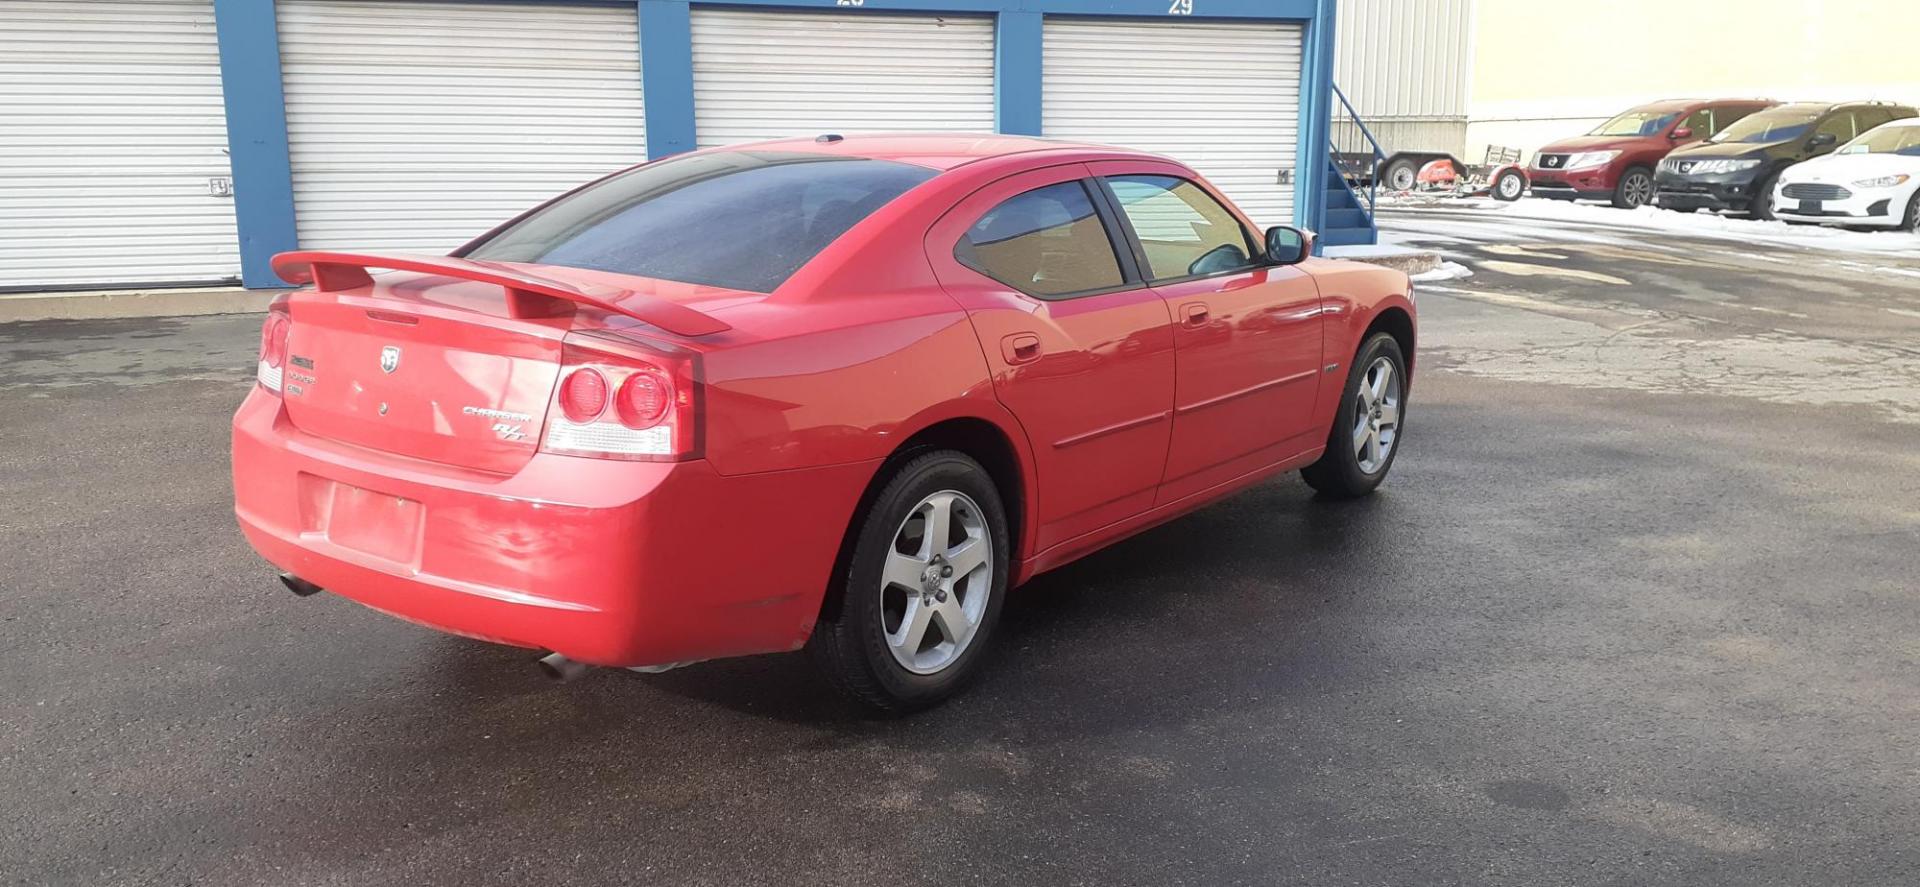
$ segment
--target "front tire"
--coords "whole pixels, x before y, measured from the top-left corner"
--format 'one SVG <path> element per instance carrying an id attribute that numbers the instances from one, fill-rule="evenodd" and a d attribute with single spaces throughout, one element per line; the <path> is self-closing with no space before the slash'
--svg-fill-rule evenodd
<path id="1" fill-rule="evenodd" d="M 1354 498 L 1371 493 L 1385 478 L 1398 451 L 1406 407 L 1407 377 L 1405 357 L 1398 342 L 1389 333 L 1376 333 L 1364 341 L 1352 364 L 1326 448 L 1320 459 L 1300 472 L 1307 484 L 1321 494 L 1335 498 Z"/>
<path id="2" fill-rule="evenodd" d="M 1520 172 L 1509 170 L 1496 177 L 1492 189 L 1492 195 L 1497 201 L 1510 202 L 1518 200 L 1524 192 L 1526 187 L 1525 178 Z"/>
<path id="3" fill-rule="evenodd" d="M 931 707 L 956 693 L 978 670 L 1003 604 L 1012 552 L 1004 506 L 990 476 L 976 461 L 957 451 L 943 450 L 917 456 L 896 469 L 859 521 L 849 561 L 807 646 L 834 686 L 856 702 L 888 713 L 902 714 Z"/>
<path id="4" fill-rule="evenodd" d="M 1920 191 L 1917 191 L 1908 206 L 1903 222 L 1902 227 L 1906 230 L 1920 233 Z"/>
<path id="5" fill-rule="evenodd" d="M 1773 194 L 1779 175 L 1777 172 L 1763 177 L 1750 199 L 1748 215 L 1751 219 L 1769 221 L 1776 219 L 1773 209 Z"/>
<path id="6" fill-rule="evenodd" d="M 1613 207 L 1625 209 L 1636 209 L 1651 203 L 1654 192 L 1654 181 L 1651 171 L 1641 167 L 1632 167 L 1625 172 L 1617 184 L 1612 201 Z"/>

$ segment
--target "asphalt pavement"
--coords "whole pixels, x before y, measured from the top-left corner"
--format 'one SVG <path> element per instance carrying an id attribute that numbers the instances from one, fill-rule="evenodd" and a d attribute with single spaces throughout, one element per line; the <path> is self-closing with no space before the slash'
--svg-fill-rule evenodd
<path id="1" fill-rule="evenodd" d="M 1920 263 L 1540 223 L 1514 227 L 1435 210 L 1390 216 L 1390 227 L 1448 250 L 1475 275 L 1422 288 L 1423 338 L 1401 457 L 1380 494 L 1352 504 L 1320 501 L 1289 475 L 1035 581 L 1009 599 L 992 667 L 967 695 L 909 720 L 874 720 L 840 702 L 796 655 L 708 663 L 657 676 L 604 671 L 566 686 L 544 682 L 527 652 L 438 635 L 326 594 L 302 600 L 280 590 L 233 526 L 225 421 L 249 384 L 257 316 L 0 324 L 0 884 L 663 884 L 1911 885 L 1920 875 L 1920 355 Z"/>

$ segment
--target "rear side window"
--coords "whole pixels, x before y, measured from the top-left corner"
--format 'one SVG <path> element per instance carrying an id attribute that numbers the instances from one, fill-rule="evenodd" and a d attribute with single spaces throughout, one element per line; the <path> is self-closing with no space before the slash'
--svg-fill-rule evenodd
<path id="1" fill-rule="evenodd" d="M 775 152 L 730 152 L 673 159 L 643 166 L 596 183 L 545 208 L 479 244 L 465 258 L 558 265 L 757 292 L 771 292 L 820 251 L 869 214 L 935 174 L 934 170 L 890 161 Z"/>
<path id="2" fill-rule="evenodd" d="M 1106 181 L 1145 252 L 1151 279 L 1162 280 L 1219 273 L 1254 266 L 1251 237 L 1234 215 L 1199 186 L 1186 180 L 1169 176 L 1137 175 L 1108 177 Z"/>
<path id="3" fill-rule="evenodd" d="M 991 209 L 971 227 L 956 248 L 956 258 L 968 266 L 1007 285 L 1036 296 L 1055 297 L 1119 287 L 1123 279 L 1111 241 L 1083 182 L 1071 181 L 1043 187 L 1014 196 Z"/>
<path id="4" fill-rule="evenodd" d="M 1883 108 L 1866 108 L 1854 111 L 1856 127 L 1859 133 L 1864 133 L 1892 119 L 1891 110 Z"/>
<path id="5" fill-rule="evenodd" d="M 1714 128 L 1708 132 L 1717 132 L 1762 109 L 1754 106 L 1727 106 L 1714 109 Z"/>

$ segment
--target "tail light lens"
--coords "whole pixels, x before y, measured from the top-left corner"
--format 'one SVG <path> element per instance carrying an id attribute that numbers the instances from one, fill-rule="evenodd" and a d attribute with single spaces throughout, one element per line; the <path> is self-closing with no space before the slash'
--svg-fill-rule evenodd
<path id="1" fill-rule="evenodd" d="M 608 394 L 606 376 L 600 371 L 591 367 L 568 370 L 560 386 L 559 402 L 563 415 L 570 421 L 577 424 L 589 424 L 604 413 Z"/>
<path id="2" fill-rule="evenodd" d="M 628 427 L 638 430 L 650 428 L 658 424 L 674 405 L 675 387 L 665 373 L 651 370 L 644 370 L 630 374 L 620 388 L 616 405 L 621 422 Z"/>
<path id="3" fill-rule="evenodd" d="M 283 368 L 288 356 L 288 344 L 291 328 L 290 314 L 284 302 L 271 305 L 262 327 L 256 378 L 265 389 L 278 393 L 282 390 Z"/>
<path id="4" fill-rule="evenodd" d="M 572 333 L 565 340 L 560 384 L 556 386 L 541 444 L 542 452 L 639 461 L 675 461 L 699 458 L 701 442 L 699 356 L 693 352 L 670 345 L 607 333 Z"/>

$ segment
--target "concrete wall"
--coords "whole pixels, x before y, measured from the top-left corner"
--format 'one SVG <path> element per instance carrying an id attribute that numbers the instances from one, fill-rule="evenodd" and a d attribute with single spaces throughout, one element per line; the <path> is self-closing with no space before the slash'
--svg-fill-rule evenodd
<path id="1" fill-rule="evenodd" d="M 1767 97 L 1785 101 L 1875 99 L 1920 103 L 1920 0 L 1607 0 L 1576 16 L 1574 7 L 1534 0 L 1477 0 L 1467 152 L 1477 158 L 1489 143 L 1523 148 L 1529 158 L 1537 147 L 1557 138 L 1579 134 L 1632 105 L 1662 98 Z"/>

